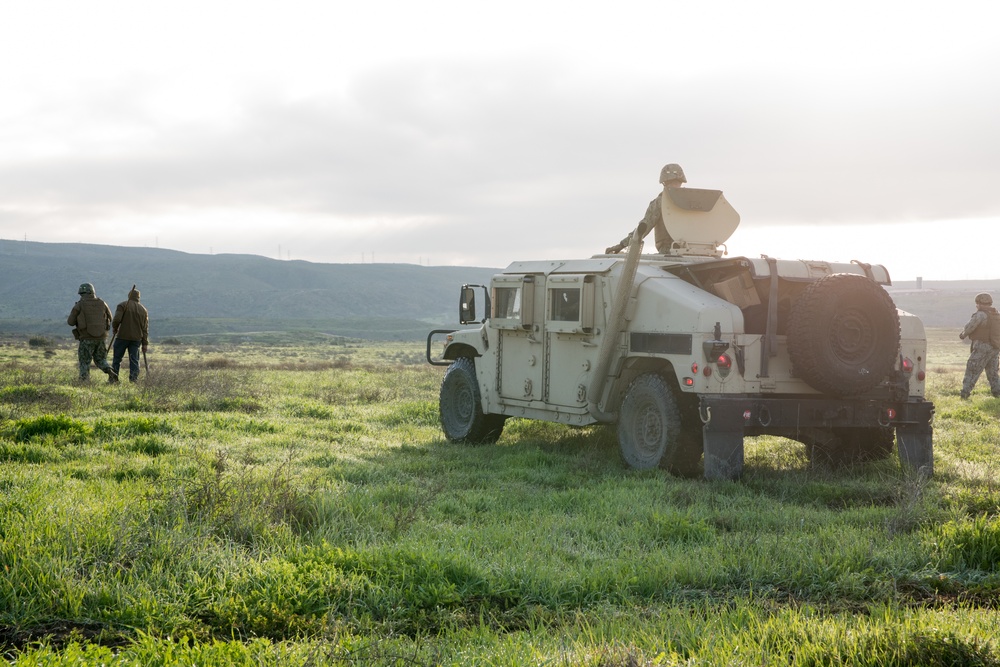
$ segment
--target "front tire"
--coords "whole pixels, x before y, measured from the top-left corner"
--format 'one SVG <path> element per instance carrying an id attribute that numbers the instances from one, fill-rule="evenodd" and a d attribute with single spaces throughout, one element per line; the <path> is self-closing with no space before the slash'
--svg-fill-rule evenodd
<path id="1" fill-rule="evenodd" d="M 668 469 L 691 467 L 691 443 L 682 437 L 681 415 L 676 400 L 665 379 L 658 374 L 644 374 L 635 379 L 629 387 L 619 412 L 618 437 L 622 459 L 633 469 L 646 470 L 661 466 Z M 683 473 L 689 470 L 676 470 Z"/>
<path id="2" fill-rule="evenodd" d="M 481 395 L 475 370 L 474 362 L 471 358 L 463 357 L 454 361 L 449 367 L 442 382 L 439 399 L 439 411 L 442 428 L 448 440 L 455 443 L 495 443 L 501 435 L 505 420 L 504 415 L 485 414 L 482 409 Z"/>

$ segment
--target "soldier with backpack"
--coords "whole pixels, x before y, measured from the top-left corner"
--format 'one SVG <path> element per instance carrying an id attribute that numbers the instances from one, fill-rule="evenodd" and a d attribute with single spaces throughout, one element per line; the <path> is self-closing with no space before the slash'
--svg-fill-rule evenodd
<path id="1" fill-rule="evenodd" d="M 109 381 L 117 381 L 117 375 L 107 360 L 107 349 L 105 340 L 112 321 L 112 314 L 108 305 L 95 294 L 94 286 L 88 282 L 80 285 L 78 292 L 80 299 L 73 307 L 67 319 L 68 325 L 74 327 L 73 332 L 75 338 L 79 341 L 78 354 L 79 379 L 84 382 L 89 380 L 91 359 L 109 377 Z"/>
<path id="2" fill-rule="evenodd" d="M 975 298 L 977 309 L 961 333 L 960 339 L 971 339 L 971 349 L 960 395 L 962 399 L 968 399 L 983 370 L 990 384 L 991 392 L 994 397 L 1000 397 L 1000 373 L 998 373 L 998 360 L 1000 360 L 1000 312 L 994 307 L 991 295 L 987 293 L 980 293 Z"/>

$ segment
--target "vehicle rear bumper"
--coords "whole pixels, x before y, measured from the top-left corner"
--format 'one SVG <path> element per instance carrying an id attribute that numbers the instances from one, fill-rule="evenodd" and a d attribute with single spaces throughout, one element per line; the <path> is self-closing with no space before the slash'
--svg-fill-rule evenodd
<path id="1" fill-rule="evenodd" d="M 742 395 L 699 395 L 702 423 L 708 424 L 720 419 L 728 429 L 740 428 L 747 436 L 783 432 L 800 428 L 831 428 L 926 427 L 930 430 L 934 411 L 934 403 L 921 399 L 911 399 L 904 401 L 799 396 L 769 397 Z"/>
<path id="2" fill-rule="evenodd" d="M 775 435 L 794 438 L 810 429 L 894 429 L 900 461 L 905 468 L 929 478 L 933 473 L 933 403 L 918 398 L 899 401 L 876 399 L 838 399 L 802 396 L 767 397 L 743 395 L 699 395 L 699 413 L 703 426 L 703 440 L 705 460 L 705 477 L 709 479 L 735 479 L 743 473 L 743 437 L 749 435 Z"/>

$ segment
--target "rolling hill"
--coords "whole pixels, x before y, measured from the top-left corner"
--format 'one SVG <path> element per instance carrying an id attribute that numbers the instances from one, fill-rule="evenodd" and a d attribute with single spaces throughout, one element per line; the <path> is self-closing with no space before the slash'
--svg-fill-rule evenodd
<path id="1" fill-rule="evenodd" d="M 432 267 L 404 264 L 331 264 L 277 260 L 254 255 L 202 255 L 163 249 L 83 244 L 61 244 L 0 240 L 0 333 L 70 336 L 65 319 L 77 298 L 76 290 L 81 282 L 94 283 L 98 295 L 114 307 L 135 283 L 150 313 L 152 338 L 225 332 L 235 333 L 265 330 L 312 331 L 339 336 L 377 340 L 421 340 L 431 328 L 457 327 L 458 288 L 464 283 L 485 284 L 498 269 L 478 267 Z M 901 282 L 887 288 L 898 307 L 920 316 L 928 327 L 961 327 L 974 310 L 974 294 L 987 290 L 1000 300 L 1000 280 L 935 282 Z"/>
<path id="2" fill-rule="evenodd" d="M 434 326 L 457 326 L 458 289 L 462 284 L 487 282 L 496 268 L 432 267 L 402 264 L 329 264 L 276 260 L 254 255 L 203 255 L 160 249 L 81 244 L 64 244 L 0 241 L 0 333 L 70 334 L 65 320 L 77 298 L 77 287 L 85 281 L 94 284 L 97 294 L 113 307 L 125 299 L 133 283 L 140 290 L 142 303 L 149 309 L 153 337 L 220 331 L 253 331 L 263 329 L 311 329 L 337 335 L 376 339 L 420 339 Z"/>

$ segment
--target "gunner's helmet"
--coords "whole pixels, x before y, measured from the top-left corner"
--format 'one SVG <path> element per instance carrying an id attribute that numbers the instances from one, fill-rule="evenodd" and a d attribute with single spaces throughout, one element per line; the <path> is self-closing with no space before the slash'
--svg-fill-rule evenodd
<path id="1" fill-rule="evenodd" d="M 661 171 L 660 178 L 660 183 L 665 184 L 676 181 L 680 183 L 686 183 L 686 178 L 682 169 L 679 164 L 672 163 L 664 166 Z"/>

